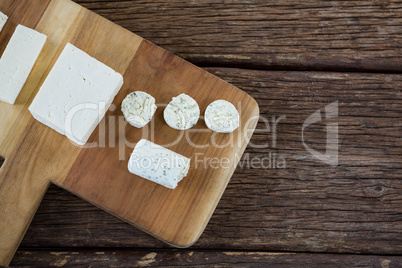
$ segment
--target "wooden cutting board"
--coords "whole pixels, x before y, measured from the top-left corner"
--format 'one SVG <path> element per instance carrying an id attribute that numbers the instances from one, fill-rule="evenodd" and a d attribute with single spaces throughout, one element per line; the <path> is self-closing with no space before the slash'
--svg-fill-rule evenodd
<path id="1" fill-rule="evenodd" d="M 199 238 L 217 205 L 254 130 L 258 120 L 259 108 L 255 100 L 242 91 L 186 61 L 68 0 L 1 0 L 0 10 L 10 17 L 0 36 L 0 54 L 4 50 L 17 24 L 23 24 L 47 35 L 48 41 L 14 106 L 0 102 L 0 154 L 5 160 L 0 170 L 0 264 L 7 265 L 15 252 L 50 183 L 54 183 L 167 243 L 179 247 L 189 247 Z M 105 117 L 91 136 L 88 144 L 96 144 L 90 148 L 81 148 L 74 145 L 65 137 L 34 120 L 28 111 L 29 106 L 47 75 L 68 41 L 125 76 L 125 82 Z M 232 134 L 219 134 L 209 131 L 202 119 L 192 130 L 178 131 L 170 128 L 163 120 L 163 106 L 180 93 L 187 93 L 197 101 L 203 114 L 208 104 L 217 99 L 225 99 L 235 104 L 241 114 L 241 127 Z M 134 146 L 142 138 L 146 138 L 190 158 L 192 164 L 188 175 L 174 191 L 130 174 L 127 169 L 128 160 Z M 143 90 L 154 96 L 160 106 L 150 124 L 142 129 L 137 129 L 126 124 L 119 106 L 126 95 L 134 90 Z"/>

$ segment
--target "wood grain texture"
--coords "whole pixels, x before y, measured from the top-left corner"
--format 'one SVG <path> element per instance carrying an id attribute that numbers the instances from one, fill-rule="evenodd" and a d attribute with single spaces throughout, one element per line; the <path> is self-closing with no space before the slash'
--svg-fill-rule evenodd
<path id="1" fill-rule="evenodd" d="M 109 45 L 116 50 L 123 47 L 114 47 L 111 37 L 120 36 L 121 44 L 125 43 L 126 55 L 108 55 L 100 50 L 99 45 L 87 45 L 85 48 L 87 52 L 103 60 L 116 70 L 123 73 L 127 67 L 142 39 L 72 2 L 63 1 L 6 1 L 0 3 L 0 9 L 10 16 L 6 29 L 2 31 L 1 37 L 11 35 L 16 25 L 21 23 L 26 26 L 31 27 L 48 36 L 47 42 L 29 78 L 17 99 L 17 104 L 12 106 L 5 103 L 0 103 L 0 111 L 2 115 L 0 122 L 1 135 L 0 146 L 0 154 L 5 160 L 0 172 L 0 264 L 6 265 L 10 261 L 22 238 L 49 184 L 49 180 L 60 181 L 66 176 L 79 152 L 79 148 L 72 145 L 67 139 L 34 120 L 27 109 L 67 41 L 77 44 L 86 40 L 90 44 L 94 34 L 105 45 Z M 101 24 L 105 30 L 112 28 L 114 33 L 103 33 L 97 28 Z M 86 34 L 85 29 L 91 30 L 90 35 Z"/>
<path id="2" fill-rule="evenodd" d="M 11 105 L 4 103 L 0 103 L 0 112 L 1 116 L 0 125 L 0 159 L 1 157 L 0 183 L 0 265 L 6 264 L 10 261 L 22 238 L 50 182 L 38 177 L 35 183 L 31 183 L 30 177 L 20 173 L 17 169 L 13 170 L 12 166 L 17 167 L 20 163 L 16 157 L 18 153 L 18 146 L 25 137 L 29 128 L 31 127 L 32 121 L 28 116 L 26 100 L 30 98 L 32 92 L 39 82 L 41 77 L 40 73 L 33 71 L 30 76 L 16 101 L 16 105 Z M 2 54 L 17 24 L 21 23 L 29 27 L 35 27 L 47 7 L 49 1 L 22 1 L 18 2 L 12 1 L 0 1 L 0 10 L 9 16 L 9 19 L 2 31 L 0 38 L 0 52 Z M 38 60 L 38 63 L 44 62 L 45 58 L 43 52 Z M 24 170 L 31 171 L 32 166 L 24 166 Z M 16 22 L 21 14 L 25 14 L 24 18 L 20 19 Z M 32 177 L 37 175 L 33 169 Z M 30 147 L 34 151 L 38 150 L 33 146 Z"/>
<path id="3" fill-rule="evenodd" d="M 9 26 L 25 23 L 49 37 L 30 78 L 17 100 L 16 107 L 0 102 L 0 108 L 2 115 L 1 126 L 0 154 L 5 160 L 0 172 L 0 264 L 7 265 L 21 240 L 49 184 L 50 180 L 146 231 L 176 246 L 187 246 L 197 240 L 212 214 L 239 160 L 234 155 L 241 156 L 258 120 L 258 105 L 250 96 L 207 72 L 164 50 L 121 27 L 68 0 L 53 0 L 49 2 L 34 1 L 26 2 L 2 2 L 1 10 L 12 15 Z M 213 136 L 216 143 L 223 143 L 232 138 L 236 139 L 236 145 L 224 149 L 206 148 L 195 151 L 207 156 L 227 157 L 229 161 L 228 168 L 204 169 L 192 165 L 187 183 L 178 190 L 172 191 L 135 177 L 128 172 L 127 164 L 132 148 L 127 143 L 126 137 L 132 144 L 138 141 L 147 131 L 117 127 L 115 146 L 104 147 L 100 145 L 95 149 L 77 147 L 65 137 L 33 119 L 27 108 L 68 41 L 125 76 L 126 86 L 115 99 L 112 114 L 118 114 L 122 118 L 119 107 L 124 97 L 133 90 L 145 90 L 158 98 L 160 104 L 167 104 L 172 98 L 184 92 L 193 96 L 204 110 L 213 99 L 224 98 L 242 107 L 241 114 L 241 127 L 231 135 L 215 135 L 200 123 L 197 127 L 205 131 L 186 131 L 192 142 L 206 142 Z M 171 129 L 163 122 L 160 109 L 157 117 L 152 124 L 159 134 L 148 138 L 163 145 L 171 142 L 184 133 Z M 187 140 L 183 138 L 171 148 L 193 159 L 196 152 L 190 148 Z M 94 131 L 91 141 L 100 141 L 101 125 Z M 27 7 L 37 12 L 32 18 L 25 15 Z M 9 27 L 1 36 L 8 36 L 14 29 Z M 118 142 L 123 135 L 123 146 Z M 103 122 L 110 120 L 109 113 Z"/>
<path id="4" fill-rule="evenodd" d="M 402 184 L 400 178 L 402 163 L 401 151 L 402 143 L 400 135 L 402 126 L 400 120 L 402 105 L 400 89 L 402 85 L 402 75 L 296 72 L 272 72 L 217 68 L 206 69 L 241 88 L 256 98 L 261 108 L 261 115 L 272 121 L 271 116 L 287 116 L 277 124 L 277 146 L 273 148 L 272 141 L 273 131 L 268 131 L 261 121 L 244 155 L 253 158 L 260 158 L 274 152 L 286 155 L 286 169 L 279 169 L 238 167 L 205 231 L 199 240 L 192 248 L 201 249 L 224 249 L 377 254 L 402 254 L 402 205 L 400 195 Z M 44 200 L 22 244 L 25 247 L 106 247 L 167 248 L 164 244 L 55 187 L 51 187 Z M 339 134 L 340 162 L 337 167 L 332 167 L 313 158 L 304 148 L 301 141 L 301 128 L 305 119 L 316 110 L 335 100 L 339 100 Z M 306 132 L 308 145 L 322 150 L 325 143 L 325 124 L 319 124 Z M 263 144 L 269 142 L 269 148 L 251 148 L 251 144 Z"/>
<path id="5" fill-rule="evenodd" d="M 179 0 L 171 1 L 149 0 L 145 1 L 77 0 L 77 2 L 141 36 L 198 65 L 205 66 L 227 66 L 260 69 L 339 70 L 400 72 L 402 68 L 402 20 L 400 15 L 402 7 L 402 1 L 301 1 L 266 1 L 262 0 L 242 1 L 229 1 L 207 0 L 193 1 Z"/>
<path id="6" fill-rule="evenodd" d="M 126 267 L 234 267 L 317 267 L 371 267 L 396 268 L 401 266 L 402 262 L 402 257 L 390 256 L 316 254 L 281 253 L 267 252 L 236 252 L 226 251 L 221 252 L 209 251 L 184 251 L 180 250 L 176 251 L 143 251 L 127 250 L 123 251 L 85 250 L 63 251 L 40 251 L 18 250 L 16 257 L 11 264 L 11 267 L 18 266 L 28 266 L 34 263 L 38 266 L 45 267 L 60 267 L 83 266 L 109 267 L 113 266 Z"/>

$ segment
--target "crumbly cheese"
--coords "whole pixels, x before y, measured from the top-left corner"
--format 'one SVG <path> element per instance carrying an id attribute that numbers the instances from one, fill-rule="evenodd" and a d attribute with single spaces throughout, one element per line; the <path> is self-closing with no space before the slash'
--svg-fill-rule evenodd
<path id="1" fill-rule="evenodd" d="M 121 108 L 124 116 L 128 123 L 135 127 L 139 128 L 143 127 L 150 122 L 157 108 L 155 104 L 155 98 L 147 93 L 140 91 L 136 91 L 131 93 L 123 100 Z"/>
<path id="2" fill-rule="evenodd" d="M 123 79 L 122 75 L 116 72 L 109 67 L 93 58 L 73 45 L 68 43 L 61 54 L 39 91 L 32 103 L 29 109 L 34 118 L 46 125 L 50 127 L 79 145 L 85 144 L 97 125 L 103 117 L 123 84 Z"/>
<path id="3" fill-rule="evenodd" d="M 6 15 L 1 12 L 0 13 L 0 32 L 1 32 L 8 19 L 8 17 Z"/>
<path id="4" fill-rule="evenodd" d="M 171 189 L 175 189 L 180 181 L 187 175 L 190 167 L 190 159 L 177 153 L 156 144 L 142 138 L 136 145 L 131 156 L 128 164 L 128 168 L 131 173 Z"/>
<path id="5" fill-rule="evenodd" d="M 207 108 L 205 114 L 205 122 L 208 128 L 216 132 L 223 133 L 230 133 L 239 127 L 239 114 L 237 110 L 234 105 L 227 101 L 223 100 L 218 100 L 211 103 Z"/>
<path id="6" fill-rule="evenodd" d="M 190 128 L 197 124 L 200 115 L 200 111 L 199 107 L 197 103 L 194 99 L 189 96 L 185 94 L 182 94 L 173 98 L 164 111 L 164 118 L 167 124 L 171 127 L 175 129 L 181 130 L 185 130 Z"/>
<path id="7" fill-rule="evenodd" d="M 5 50 L 0 60 L 0 100 L 14 105 L 16 99 L 24 85 L 41 51 L 47 39 L 46 35 L 44 35 L 36 31 L 21 25 L 18 25 Z M 1 16 L 0 19 L 0 29 L 1 27 Z"/>

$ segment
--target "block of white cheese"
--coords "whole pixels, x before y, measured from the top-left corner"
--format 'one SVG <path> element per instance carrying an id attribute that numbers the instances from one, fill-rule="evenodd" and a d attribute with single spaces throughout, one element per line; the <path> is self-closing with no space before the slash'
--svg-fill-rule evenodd
<path id="1" fill-rule="evenodd" d="M 0 32 L 1 32 L 8 19 L 8 17 L 6 15 L 1 12 L 0 13 Z"/>
<path id="2" fill-rule="evenodd" d="M 66 136 L 72 141 L 80 145 L 84 145 L 87 141 L 99 122 L 103 117 L 123 84 L 123 79 L 122 75 L 116 72 L 109 67 L 95 59 L 73 45 L 68 43 L 50 72 L 32 103 L 29 109 L 34 118 L 55 130 L 61 134 Z"/>
<path id="3" fill-rule="evenodd" d="M 136 145 L 128 163 L 128 168 L 130 172 L 136 175 L 171 189 L 175 189 L 177 185 L 188 173 L 190 166 L 190 159 L 177 153 L 156 144 L 142 138 Z"/>
<path id="4" fill-rule="evenodd" d="M 145 92 L 140 91 L 136 91 L 131 93 L 123 100 L 121 108 L 124 116 L 128 123 L 135 127 L 139 128 L 143 127 L 150 122 L 157 108 L 155 104 L 155 98 L 149 94 Z"/>
<path id="5" fill-rule="evenodd" d="M 164 111 L 164 118 L 166 123 L 171 127 L 175 129 L 182 130 L 189 129 L 197 124 L 200 115 L 200 111 L 199 107 L 197 103 L 194 99 L 189 96 L 185 94 L 181 94 L 178 96 L 173 98 L 171 102 L 167 106 Z"/>
<path id="6" fill-rule="evenodd" d="M 230 133 L 239 127 L 239 120 L 240 122 L 239 114 L 237 110 L 233 104 L 227 101 L 223 100 L 218 100 L 213 102 L 207 107 L 204 120 L 208 128 L 216 132 L 223 133 Z"/>
<path id="7" fill-rule="evenodd" d="M 18 25 L 7 46 L 0 60 L 0 100 L 14 105 L 16 99 L 24 85 L 41 51 L 47 39 L 46 35 L 40 33 L 36 31 L 21 25 Z"/>

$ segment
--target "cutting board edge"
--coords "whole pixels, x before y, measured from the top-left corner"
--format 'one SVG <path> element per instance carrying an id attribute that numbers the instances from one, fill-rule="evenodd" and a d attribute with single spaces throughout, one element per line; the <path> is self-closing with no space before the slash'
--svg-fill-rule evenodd
<path id="1" fill-rule="evenodd" d="M 0 254 L 0 267 L 4 266 L 7 267 L 9 266 L 14 256 L 17 251 L 19 246 L 23 239 L 41 203 L 51 183 L 51 181 L 49 180 L 43 183 L 45 183 L 43 190 L 40 193 L 40 194 L 39 198 L 37 195 L 32 209 L 28 212 L 28 218 L 24 223 L 24 227 L 20 229 L 18 233 L 14 236 L 16 238 L 14 242 L 15 243 L 9 244 L 11 243 L 5 244 L 8 246 L 3 253 Z"/>
<path id="2" fill-rule="evenodd" d="M 198 66 L 191 62 L 185 59 L 166 49 L 142 37 L 137 35 L 134 33 L 126 29 L 128 31 L 141 38 L 142 38 L 140 45 L 140 47 L 142 43 L 147 43 L 151 45 L 162 49 L 174 56 L 179 58 L 184 61 L 192 67 L 197 69 L 201 71 L 202 72 L 209 73 L 207 74 L 229 85 L 234 89 L 237 91 L 241 92 L 243 94 L 252 101 L 254 105 L 257 109 L 256 114 L 259 115 L 260 111 L 258 103 L 252 96 L 236 86 L 229 82 L 216 75 L 215 75 L 199 66 Z M 138 49 L 135 54 L 139 52 L 140 49 Z M 209 67 L 212 68 L 219 68 L 217 67 Z M 136 54 L 132 57 L 135 58 Z M 122 26 L 117 25 L 120 27 Z"/>
<path id="3" fill-rule="evenodd" d="M 179 248 L 187 248 L 191 246 L 196 243 L 204 232 L 221 199 L 235 171 L 240 161 L 240 159 L 243 155 L 255 131 L 256 127 L 258 123 L 258 120 L 256 120 L 253 125 L 252 128 L 252 132 L 249 133 L 251 133 L 244 142 L 243 148 L 239 151 L 239 155 L 238 160 L 232 171 L 230 175 L 217 200 L 215 206 L 210 212 L 203 226 L 199 229 L 199 233 L 197 233 L 191 241 L 186 243 L 185 245 L 180 245 L 176 243 L 172 243 L 167 241 L 163 239 L 161 239 L 155 236 L 155 237 L 164 242 L 172 246 Z M 236 88 L 246 94 L 247 98 L 248 97 L 255 102 L 255 114 L 251 115 L 252 116 L 257 115 L 255 116 L 259 116 L 259 110 L 260 112 L 259 106 L 255 99 L 252 97 L 247 93 L 241 90 L 236 87 Z"/>
<path id="4" fill-rule="evenodd" d="M 50 184 L 51 183 L 68 192 L 87 202 L 92 205 L 125 222 L 138 229 L 143 232 L 144 232 L 161 241 L 173 247 L 180 248 L 187 248 L 196 243 L 199 238 L 203 232 L 207 224 L 205 225 L 201 231 L 197 236 L 195 240 L 187 245 L 183 245 L 175 244 L 174 242 L 165 240 L 165 239 L 157 235 L 156 235 L 142 226 L 128 220 L 116 214 L 112 211 L 107 209 L 84 197 L 75 192 L 73 192 L 69 189 L 65 187 L 61 184 L 54 180 L 50 180 Z M 207 222 L 208 223 L 210 218 L 210 216 Z M 212 216 L 213 212 L 211 215 Z"/>
<path id="5" fill-rule="evenodd" d="M 217 200 L 214 208 L 210 211 L 209 216 L 205 218 L 205 222 L 202 227 L 197 230 L 189 239 L 183 241 L 168 240 L 156 234 L 142 226 L 134 222 L 132 222 L 118 215 L 112 211 L 105 208 L 95 202 L 88 199 L 73 191 L 67 187 L 69 185 L 63 185 L 64 181 L 58 181 L 53 179 L 49 179 L 49 182 L 84 200 L 89 203 L 102 210 L 125 222 L 138 229 L 173 247 L 180 248 L 186 248 L 190 247 L 197 242 L 203 233 L 216 209 L 219 203 L 221 198 L 227 187 L 234 173 L 242 155 L 243 155 L 254 132 L 258 123 L 258 120 L 256 120 L 252 126 L 252 131 L 243 144 L 243 148 L 239 152 L 240 156 L 230 175 Z M 259 106 L 256 100 L 248 94 L 234 86 L 232 86 L 243 92 L 250 100 L 254 101 L 254 110 L 250 117 L 255 116 L 259 116 Z"/>

